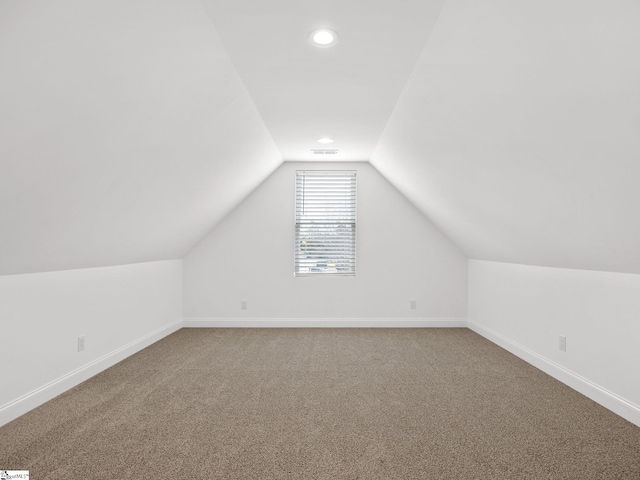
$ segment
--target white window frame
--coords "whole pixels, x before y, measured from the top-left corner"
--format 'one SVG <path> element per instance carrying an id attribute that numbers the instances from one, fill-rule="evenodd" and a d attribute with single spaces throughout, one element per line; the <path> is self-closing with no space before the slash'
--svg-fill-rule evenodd
<path id="1" fill-rule="evenodd" d="M 295 209 L 294 276 L 299 277 L 328 276 L 355 276 L 356 266 L 357 179 L 355 170 L 297 170 L 295 182 Z M 304 245 L 317 240 L 320 244 L 305 251 Z M 318 232 L 318 227 L 322 233 L 311 233 L 314 229 Z M 330 237 L 336 245 L 329 244 Z M 314 213 L 306 213 L 307 208 Z"/>

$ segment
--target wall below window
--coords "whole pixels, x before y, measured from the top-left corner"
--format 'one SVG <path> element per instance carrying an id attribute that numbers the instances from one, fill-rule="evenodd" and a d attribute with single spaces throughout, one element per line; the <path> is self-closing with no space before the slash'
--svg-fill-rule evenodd
<path id="1" fill-rule="evenodd" d="M 469 264 L 469 327 L 634 423 L 640 426 L 640 386 L 638 370 L 640 363 L 640 275 L 531 266 L 471 260 Z M 566 351 L 560 351 L 559 336 L 566 336 Z"/>
<path id="2" fill-rule="evenodd" d="M 286 162 L 258 188 L 184 258 L 184 309 L 185 325 L 315 325 L 319 323 L 333 326 L 378 324 L 403 326 L 425 324 L 465 325 L 467 297 L 467 258 L 407 200 L 368 163 L 333 163 L 329 164 Z M 294 192 L 295 170 L 335 170 L 348 169 L 357 171 L 357 228 L 356 277 L 294 277 Z M 416 310 L 409 309 L 411 299 L 416 299 Z M 247 300 L 247 310 L 241 310 L 241 300 Z"/>
<path id="3" fill-rule="evenodd" d="M 181 328 L 182 260 L 172 260 L 120 266 L 17 275 L 0 276 L 0 335 L 2 351 L 0 359 L 0 426 L 176 330 Z M 81 334 L 85 336 L 85 351 L 78 352 L 78 338 Z"/>

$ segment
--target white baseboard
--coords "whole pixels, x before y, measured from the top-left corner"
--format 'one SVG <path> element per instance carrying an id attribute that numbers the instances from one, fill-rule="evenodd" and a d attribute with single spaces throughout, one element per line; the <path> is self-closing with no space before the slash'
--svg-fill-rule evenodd
<path id="1" fill-rule="evenodd" d="M 636 425 L 640 427 L 640 407 L 608 390 L 569 370 L 494 331 L 469 319 L 467 323 L 468 328 L 541 370 L 594 401 Z"/>
<path id="2" fill-rule="evenodd" d="M 182 328 L 305 328 L 441 328 L 445 327 L 462 328 L 466 327 L 491 341 L 629 421 L 640 427 L 640 407 L 575 373 L 524 347 L 494 331 L 471 320 L 455 318 L 405 319 L 348 318 L 342 319 L 310 318 L 306 319 L 277 319 L 255 318 L 244 319 L 198 318 L 186 318 L 171 323 L 85 365 L 7 404 L 0 407 L 0 426 L 4 425 L 150 345 Z"/>
<path id="3" fill-rule="evenodd" d="M 0 426 L 4 425 L 59 395 L 150 345 L 182 328 L 183 324 L 182 319 L 175 321 L 93 361 L 51 382 L 0 407 Z"/>
<path id="4" fill-rule="evenodd" d="M 325 318 L 293 318 L 289 319 L 251 318 L 185 318 L 183 327 L 188 328 L 418 328 L 451 327 L 465 328 L 467 324 L 466 319 L 454 318 L 429 318 L 425 319 L 393 318 L 345 318 L 341 319 Z"/>

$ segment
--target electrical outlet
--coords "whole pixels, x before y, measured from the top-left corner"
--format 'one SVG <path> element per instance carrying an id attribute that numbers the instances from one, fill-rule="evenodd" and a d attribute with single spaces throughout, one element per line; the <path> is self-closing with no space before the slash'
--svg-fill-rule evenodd
<path id="1" fill-rule="evenodd" d="M 240 308 L 244 310 L 248 309 L 248 301 L 246 300 L 241 300 Z"/>
<path id="2" fill-rule="evenodd" d="M 410 309 L 416 309 L 416 305 L 417 303 L 415 299 L 411 299 L 410 302 Z"/>
<path id="3" fill-rule="evenodd" d="M 559 349 L 562 351 L 566 351 L 566 336 L 560 336 L 559 339 Z"/>
<path id="4" fill-rule="evenodd" d="M 85 348 L 85 337 L 86 336 L 82 335 L 78 337 L 78 352 L 83 351 Z"/>

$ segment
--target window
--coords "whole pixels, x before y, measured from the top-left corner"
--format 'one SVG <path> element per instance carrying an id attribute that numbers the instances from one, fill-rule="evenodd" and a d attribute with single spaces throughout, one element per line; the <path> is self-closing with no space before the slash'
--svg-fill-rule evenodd
<path id="1" fill-rule="evenodd" d="M 295 229 L 295 276 L 330 275 L 355 275 L 356 190 L 356 171 L 296 171 Z"/>

